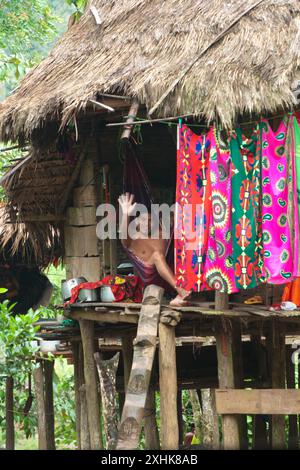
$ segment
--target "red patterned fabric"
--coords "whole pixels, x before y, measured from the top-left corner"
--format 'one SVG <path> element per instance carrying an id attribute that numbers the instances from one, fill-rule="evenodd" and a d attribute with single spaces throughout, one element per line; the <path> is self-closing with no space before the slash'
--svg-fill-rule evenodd
<path id="1" fill-rule="evenodd" d="M 122 301 L 127 302 L 142 303 L 144 285 L 139 277 L 135 276 L 125 276 L 119 275 L 115 276 L 109 275 L 101 280 L 94 282 L 90 282 L 82 283 L 72 289 L 72 295 L 69 303 L 71 304 L 75 303 L 79 295 L 80 289 L 96 289 L 103 286 L 110 286 L 113 294 L 115 298 L 115 302 L 120 302 Z"/>

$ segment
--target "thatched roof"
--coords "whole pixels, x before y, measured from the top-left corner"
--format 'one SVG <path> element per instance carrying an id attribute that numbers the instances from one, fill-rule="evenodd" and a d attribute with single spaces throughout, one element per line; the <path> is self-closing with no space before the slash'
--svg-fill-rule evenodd
<path id="1" fill-rule="evenodd" d="M 56 224 L 37 222 L 16 222 L 8 206 L 4 205 L 0 207 L 0 264 L 19 265 L 37 266 L 40 268 L 44 268 L 50 265 L 52 262 L 60 260 L 63 256 L 64 251 L 63 248 L 64 244 L 63 237 L 63 227 Z"/>
<path id="2" fill-rule="evenodd" d="M 194 113 L 210 120 L 218 116 L 224 125 L 231 125 L 238 114 L 246 113 L 268 113 L 293 104 L 292 86 L 300 77 L 300 0 L 262 0 L 259 5 L 243 16 L 243 12 L 257 4 L 257 0 L 157 0 L 94 0 L 90 3 L 98 10 L 102 23 L 98 25 L 89 7 L 79 22 L 69 29 L 48 57 L 25 77 L 18 88 L 0 107 L 0 133 L 3 140 L 30 137 L 32 131 L 50 121 L 67 122 L 73 115 L 86 107 L 89 99 L 97 98 L 102 93 L 114 93 L 135 96 L 150 109 L 180 75 L 222 31 L 239 19 L 221 40 L 211 47 L 188 71 L 162 103 L 156 115 L 175 115 L 183 113 Z"/>

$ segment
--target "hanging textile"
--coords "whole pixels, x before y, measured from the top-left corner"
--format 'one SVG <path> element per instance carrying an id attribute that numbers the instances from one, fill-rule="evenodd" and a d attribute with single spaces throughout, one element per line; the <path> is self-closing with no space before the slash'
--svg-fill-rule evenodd
<path id="1" fill-rule="evenodd" d="M 287 173 L 288 204 L 288 225 L 291 236 L 291 249 L 293 269 L 292 273 L 292 277 L 296 277 L 300 275 L 298 271 L 299 257 L 299 219 L 298 204 L 297 187 L 296 164 L 296 149 L 295 145 L 297 120 L 294 122 L 294 116 L 290 115 L 288 119 L 288 124 L 286 142 Z"/>
<path id="2" fill-rule="evenodd" d="M 178 126 L 177 173 L 176 202 L 175 227 L 175 273 L 178 287 L 199 292 L 202 290 L 203 277 L 203 263 L 206 252 L 209 232 L 208 229 L 208 221 L 210 218 L 210 208 L 209 199 L 211 194 L 210 181 L 208 177 L 209 153 L 209 143 L 205 135 L 199 136 L 193 133 L 186 125 Z"/>
<path id="3" fill-rule="evenodd" d="M 243 136 L 241 130 L 238 129 L 232 133 L 230 141 L 230 146 L 232 162 L 232 226 L 233 248 L 233 258 L 235 273 L 235 279 L 236 287 L 243 289 L 253 288 L 265 280 L 264 273 L 262 241 L 260 206 L 260 142 L 258 129 L 254 132 L 251 138 L 247 138 Z"/>
<path id="4" fill-rule="evenodd" d="M 234 281 L 232 254 L 231 223 L 231 187 L 230 154 L 229 149 L 220 144 L 219 134 L 212 127 L 206 135 L 197 136 L 186 126 L 182 126 L 179 130 L 178 142 L 177 173 L 177 202 L 175 247 L 176 253 L 176 270 L 177 286 L 198 292 L 213 289 L 223 292 L 231 293 L 236 291 Z"/>
<path id="5" fill-rule="evenodd" d="M 283 120 L 275 133 L 267 121 L 263 119 L 262 124 L 262 219 L 265 269 L 267 282 L 274 284 L 283 284 L 292 279 L 293 273 L 292 240 L 289 224 L 289 192 L 288 177 L 290 170 L 286 152 L 287 123 Z"/>
<path id="6" fill-rule="evenodd" d="M 208 221 L 209 235 L 207 249 L 204 266 L 204 281 L 206 288 L 211 288 L 224 293 L 231 293 L 236 292 L 234 271 L 233 264 L 233 253 L 231 229 L 231 214 L 232 210 L 231 195 L 231 159 L 229 146 L 222 142 L 220 130 L 211 127 L 207 137 L 210 146 L 209 159 L 209 177 L 211 181 L 211 202 L 210 217 Z"/>
<path id="7" fill-rule="evenodd" d="M 297 270 L 297 276 L 300 277 L 300 241 L 299 237 L 300 227 L 300 113 L 296 113 L 296 114 L 293 118 L 294 137 L 295 159 L 296 186 L 296 192 L 295 190 L 296 199 L 295 210 L 298 210 L 298 258 L 294 257 L 295 262 L 295 266 Z"/>
<path id="8" fill-rule="evenodd" d="M 300 307 L 300 278 L 298 278 L 293 281 L 287 284 L 286 283 L 282 297 L 282 302 L 288 301 L 292 302 L 298 306 L 296 307 Z"/>

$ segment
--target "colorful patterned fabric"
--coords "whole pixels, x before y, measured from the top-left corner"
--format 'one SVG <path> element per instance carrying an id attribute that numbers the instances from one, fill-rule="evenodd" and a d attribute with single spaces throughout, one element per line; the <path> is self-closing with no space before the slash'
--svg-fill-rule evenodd
<path id="1" fill-rule="evenodd" d="M 259 134 L 258 129 L 250 139 L 243 136 L 241 130 L 237 129 L 232 135 L 230 141 L 230 146 L 232 162 L 232 226 L 233 248 L 233 257 L 236 287 L 243 289 L 252 288 L 264 281 L 264 273 L 261 229 L 260 208 L 260 149 Z"/>
<path id="2" fill-rule="evenodd" d="M 208 220 L 210 220 L 210 206 L 209 201 L 211 194 L 210 181 L 208 173 L 210 143 L 206 136 L 199 136 L 193 133 L 186 125 L 178 126 L 177 176 L 176 202 L 175 229 L 175 271 L 177 286 L 198 292 L 202 290 L 203 278 L 203 264 L 207 246 L 209 232 L 208 227 Z"/>
<path id="3" fill-rule="evenodd" d="M 94 282 L 90 282 L 82 283 L 73 288 L 71 298 L 69 303 L 71 304 L 75 303 L 79 295 L 81 289 L 95 289 L 99 288 L 103 286 L 110 286 L 113 294 L 115 298 L 115 302 L 129 302 L 141 303 L 143 296 L 143 290 L 144 286 L 140 278 L 136 276 L 114 275 L 108 275 L 101 280 Z"/>
<path id="4" fill-rule="evenodd" d="M 299 260 L 299 222 L 298 203 L 297 188 L 296 165 L 296 151 L 295 144 L 297 127 L 297 120 L 294 121 L 294 115 L 289 115 L 286 142 L 287 172 L 288 200 L 288 224 L 291 236 L 291 242 L 293 269 L 292 277 L 297 277 L 299 274 L 298 268 Z"/>
<path id="5" fill-rule="evenodd" d="M 231 215 L 232 210 L 231 195 L 231 160 L 229 147 L 224 144 L 221 139 L 219 130 L 212 128 L 207 137 L 210 143 L 209 175 L 211 182 L 211 202 L 212 206 L 208 223 L 209 229 L 209 236 L 207 250 L 204 267 L 204 280 L 206 288 L 211 288 L 224 293 L 232 293 L 238 291 L 235 287 L 235 279 L 233 265 L 233 253 L 231 229 Z"/>
<path id="6" fill-rule="evenodd" d="M 289 215 L 289 191 L 288 176 L 290 171 L 286 151 L 287 123 L 282 121 L 277 131 L 274 133 L 267 120 L 262 120 L 262 220 L 264 252 L 264 261 L 265 265 L 267 282 L 274 284 L 283 284 L 292 279 L 293 273 L 292 242 L 290 229 L 288 221 Z"/>
<path id="7" fill-rule="evenodd" d="M 295 192 L 297 196 L 295 207 L 298 209 L 298 231 L 300 227 L 300 113 L 295 115 L 297 116 L 293 116 L 294 137 L 295 159 L 296 186 L 296 190 Z M 297 276 L 300 277 L 300 247 L 298 244 L 298 259 L 294 256 L 295 263 L 295 267 L 297 267 Z M 299 237 L 299 230 L 298 235 Z"/>
<path id="8" fill-rule="evenodd" d="M 221 146 L 217 133 L 212 127 L 205 136 L 199 136 L 195 134 L 186 126 L 182 126 L 179 130 L 179 137 L 177 181 L 177 203 L 175 248 L 176 252 L 176 271 L 177 285 L 188 290 L 199 291 L 212 289 L 230 293 L 235 292 L 234 275 L 232 259 L 231 222 L 231 187 L 230 154 L 229 149 Z"/>

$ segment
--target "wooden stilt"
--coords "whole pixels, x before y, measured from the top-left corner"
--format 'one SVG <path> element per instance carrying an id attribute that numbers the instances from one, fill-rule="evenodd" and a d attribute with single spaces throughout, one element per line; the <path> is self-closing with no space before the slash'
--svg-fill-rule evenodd
<path id="1" fill-rule="evenodd" d="M 128 385 L 126 395 L 118 437 L 117 449 L 122 450 L 137 449 L 140 434 L 150 379 L 156 349 L 157 329 L 163 293 L 163 289 L 153 285 L 150 285 L 145 289 L 136 339 L 134 343 L 134 354 L 132 368 Z"/>
<path id="2" fill-rule="evenodd" d="M 286 369 L 285 364 L 285 339 L 284 324 L 273 320 L 270 327 L 270 331 L 268 337 L 268 355 L 269 365 L 272 387 L 276 389 L 285 388 L 285 373 Z M 271 419 L 271 443 L 272 449 L 276 450 L 285 449 L 286 445 L 285 440 L 285 416 L 281 415 L 273 415 Z"/>
<path id="3" fill-rule="evenodd" d="M 163 450 L 176 450 L 179 446 L 179 433 L 177 413 L 177 379 L 176 356 L 176 350 L 175 329 L 160 322 L 159 327 L 159 374 L 161 418 L 161 445 Z"/>
<path id="4" fill-rule="evenodd" d="M 38 427 L 38 444 L 39 450 L 47 450 L 47 444 L 46 421 L 46 410 L 44 392 L 44 374 L 42 361 L 38 361 L 38 367 L 33 371 L 33 375 L 35 390 L 35 395 L 37 403 Z"/>
<path id="5" fill-rule="evenodd" d="M 115 449 L 117 441 L 118 423 L 119 422 L 117 408 L 116 379 L 116 374 L 118 366 L 120 354 L 118 353 L 109 360 L 102 359 L 99 352 L 94 355 L 97 366 L 99 377 L 102 401 L 102 411 L 104 426 L 106 437 L 106 447 L 109 451 Z"/>
<path id="6" fill-rule="evenodd" d="M 77 443 L 77 449 L 81 451 L 81 411 L 80 388 L 81 384 L 80 380 L 80 376 L 79 353 L 79 347 L 80 347 L 79 343 L 72 342 L 72 349 L 74 365 L 74 381 L 75 403 L 76 429 Z"/>
<path id="7" fill-rule="evenodd" d="M 195 429 L 195 434 L 198 439 L 201 440 L 202 434 L 202 413 L 199 396 L 196 390 L 189 390 L 190 401 L 192 406 Z"/>
<path id="8" fill-rule="evenodd" d="M 233 330 L 235 326 L 233 323 L 229 323 L 227 320 L 223 319 L 224 320 L 217 325 L 216 340 L 218 363 L 219 388 L 235 388 L 236 385 L 234 358 L 234 337 Z M 225 450 L 237 450 L 241 448 L 240 433 L 240 421 L 238 416 L 232 415 L 222 415 L 223 433 L 223 445 Z"/>
<path id="9" fill-rule="evenodd" d="M 266 387 L 267 372 L 266 355 L 263 347 L 260 335 L 252 335 L 251 339 L 254 350 L 254 355 L 257 366 L 255 377 L 255 387 L 260 389 Z M 266 420 L 264 416 L 260 415 L 252 415 L 252 426 L 253 432 L 252 441 L 252 448 L 255 450 L 263 450 L 268 449 L 269 445 L 268 440 L 268 433 L 266 427 Z"/>
<path id="10" fill-rule="evenodd" d="M 144 423 L 145 445 L 145 450 L 159 450 L 160 448 L 159 437 L 156 419 L 156 412 L 155 391 L 151 388 L 149 388 L 146 401 L 144 417 Z"/>
<path id="11" fill-rule="evenodd" d="M 89 429 L 88 420 L 87 403 L 86 396 L 86 391 L 84 375 L 84 363 L 82 343 L 80 343 L 79 346 L 78 369 L 79 392 L 80 400 L 80 444 L 81 450 L 87 450 L 91 449 Z"/>
<path id="12" fill-rule="evenodd" d="M 244 370 L 243 361 L 242 342 L 242 338 L 241 323 L 236 322 L 233 326 L 232 331 L 232 349 L 234 369 L 234 373 L 235 387 L 240 389 L 244 388 Z M 247 423 L 247 415 L 239 415 L 239 425 L 240 441 L 241 449 L 246 450 L 248 449 Z"/>
<path id="13" fill-rule="evenodd" d="M 54 412 L 53 389 L 53 381 L 54 361 L 49 361 L 45 360 L 43 364 L 44 370 L 44 387 L 45 405 L 46 427 L 47 450 L 55 450 L 55 421 Z"/>
<path id="14" fill-rule="evenodd" d="M 220 446 L 219 425 L 217 411 L 216 413 L 215 396 L 213 390 L 209 389 L 202 389 L 201 392 L 202 414 L 202 424 L 203 444 L 205 448 L 215 450 L 219 450 Z"/>
<path id="15" fill-rule="evenodd" d="M 122 352 L 123 356 L 124 378 L 124 389 L 126 394 L 127 387 L 129 380 L 130 375 L 132 366 L 133 354 L 133 340 L 132 336 L 128 335 L 122 337 Z"/>
<path id="16" fill-rule="evenodd" d="M 13 377 L 6 377 L 6 393 L 5 397 L 6 405 L 6 450 L 15 450 L 15 440 L 14 417 L 14 382 Z"/>
<path id="17" fill-rule="evenodd" d="M 182 397 L 182 390 L 178 390 L 177 395 L 177 415 L 178 419 L 179 439 L 179 446 L 183 445 L 184 441 L 184 423 L 183 416 Z"/>
<path id="18" fill-rule="evenodd" d="M 94 322 L 87 320 L 79 320 L 83 347 L 84 367 L 84 374 L 86 390 L 86 394 L 88 417 L 89 428 L 91 448 L 93 450 L 102 449 L 102 439 L 100 421 L 100 398 L 97 384 L 96 369 L 94 358 Z"/>
<path id="19" fill-rule="evenodd" d="M 292 389 L 296 389 L 295 366 L 292 360 L 292 356 L 294 351 L 291 345 L 286 346 L 286 378 L 287 388 Z M 299 450 L 299 439 L 298 424 L 297 419 L 298 419 L 297 415 L 289 415 L 289 429 L 288 444 L 288 448 L 292 450 Z"/>

